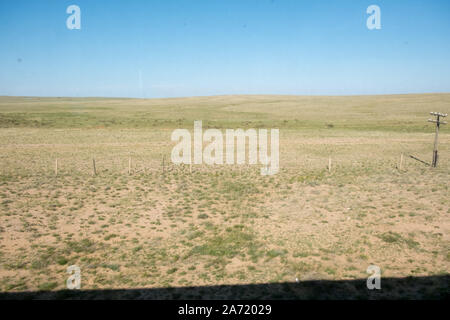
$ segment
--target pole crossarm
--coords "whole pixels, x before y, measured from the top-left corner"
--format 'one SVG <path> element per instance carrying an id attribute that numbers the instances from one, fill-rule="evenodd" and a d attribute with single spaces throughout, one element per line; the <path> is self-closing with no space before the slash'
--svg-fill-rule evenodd
<path id="1" fill-rule="evenodd" d="M 428 119 L 428 122 L 430 122 L 442 124 L 447 124 L 447 122 L 445 121 L 440 121 L 432 119 Z"/>
<path id="2" fill-rule="evenodd" d="M 430 116 L 431 115 L 442 117 L 447 117 L 448 114 L 444 114 L 439 112 L 430 112 Z"/>

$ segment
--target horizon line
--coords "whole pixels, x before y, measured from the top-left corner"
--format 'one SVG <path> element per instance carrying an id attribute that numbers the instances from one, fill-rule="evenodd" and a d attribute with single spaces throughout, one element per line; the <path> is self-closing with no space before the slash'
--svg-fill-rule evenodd
<path id="1" fill-rule="evenodd" d="M 263 96 L 273 96 L 296 97 L 350 97 L 385 96 L 415 95 L 441 95 L 450 94 L 450 91 L 446 92 L 430 92 L 408 93 L 394 93 L 372 94 L 221 94 L 203 95 L 183 96 L 169 97 L 171 96 L 159 97 L 145 97 L 123 96 L 99 96 L 95 95 L 91 96 L 70 96 L 48 95 L 4 95 L 0 94 L 0 98 L 6 97 L 13 98 L 45 98 L 68 99 L 84 99 L 88 98 L 95 99 L 132 99 L 145 100 L 168 99 L 204 98 L 222 97 L 233 96 L 243 96 L 241 97 L 250 96 L 260 97 Z"/>

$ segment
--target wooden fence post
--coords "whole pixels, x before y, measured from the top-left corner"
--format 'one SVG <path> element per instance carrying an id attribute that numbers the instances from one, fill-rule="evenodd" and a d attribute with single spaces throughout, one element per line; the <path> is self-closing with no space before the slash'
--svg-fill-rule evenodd
<path id="1" fill-rule="evenodd" d="M 96 168 L 95 158 L 93 158 L 93 174 L 96 175 L 97 175 Z"/>
<path id="2" fill-rule="evenodd" d="M 165 172 L 165 155 L 163 155 L 162 160 L 162 171 L 164 175 Z"/>
<path id="3" fill-rule="evenodd" d="M 128 174 L 131 175 L 131 157 L 129 157 L 129 163 L 128 170 Z"/>

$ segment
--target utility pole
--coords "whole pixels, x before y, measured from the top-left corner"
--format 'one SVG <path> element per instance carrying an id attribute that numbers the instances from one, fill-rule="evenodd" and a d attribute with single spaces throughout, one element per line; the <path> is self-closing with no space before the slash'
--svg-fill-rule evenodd
<path id="1" fill-rule="evenodd" d="M 447 114 L 445 114 L 437 112 L 430 112 L 431 115 L 436 116 L 436 119 L 428 119 L 428 122 L 431 122 L 436 123 L 436 130 L 434 144 L 433 154 L 432 163 L 432 167 L 436 167 L 438 162 L 438 137 L 440 124 L 447 124 L 447 122 L 439 120 L 442 116 L 443 118 L 447 116 Z"/>

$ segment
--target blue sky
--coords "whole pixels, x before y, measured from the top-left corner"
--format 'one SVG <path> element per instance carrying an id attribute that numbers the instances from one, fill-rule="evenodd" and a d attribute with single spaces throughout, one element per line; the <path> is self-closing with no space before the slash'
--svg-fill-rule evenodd
<path id="1" fill-rule="evenodd" d="M 391 1 L 333 0 L 319 1 L 281 0 L 188 0 L 132 1 L 72 0 L 12 1 L 0 0 L 0 95 L 60 96 L 157 97 L 168 97 L 231 94 L 279 94 L 324 95 L 450 92 L 450 1 L 400 0 Z M 66 26 L 66 8 L 74 3 L 81 8 L 81 30 L 69 30 Z M 381 10 L 381 30 L 369 30 L 366 26 L 367 6 L 377 4 Z"/>

